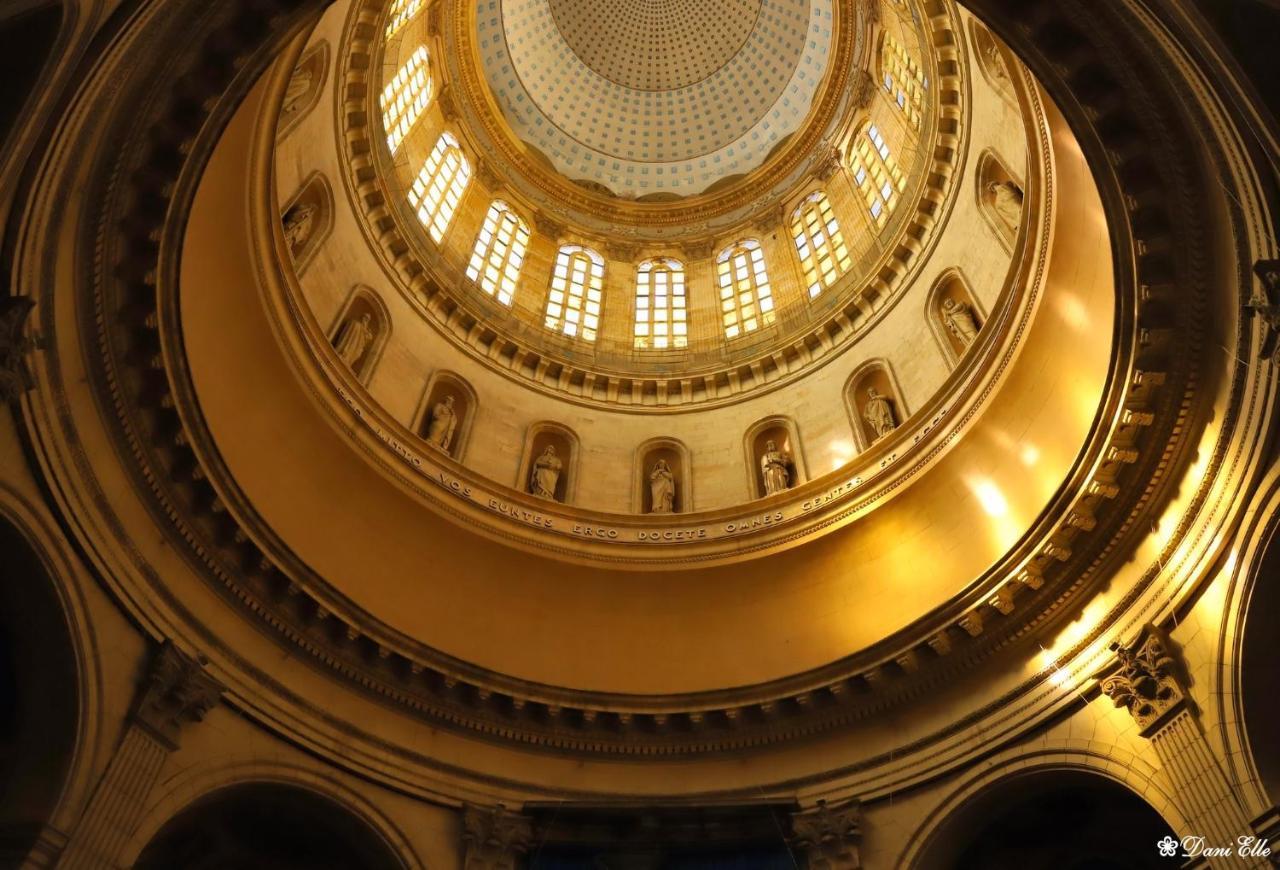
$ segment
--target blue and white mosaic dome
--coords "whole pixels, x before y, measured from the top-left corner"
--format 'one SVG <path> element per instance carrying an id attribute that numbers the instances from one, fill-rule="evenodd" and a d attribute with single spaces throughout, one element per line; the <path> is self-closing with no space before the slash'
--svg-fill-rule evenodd
<path id="1" fill-rule="evenodd" d="M 630 198 L 657 194 L 696 195 L 721 180 L 755 170 L 782 140 L 802 125 L 825 74 L 832 40 L 832 0 L 484 0 L 477 7 L 478 42 L 489 87 L 516 135 L 550 159 L 558 171 L 571 179 L 601 184 L 619 196 Z"/>

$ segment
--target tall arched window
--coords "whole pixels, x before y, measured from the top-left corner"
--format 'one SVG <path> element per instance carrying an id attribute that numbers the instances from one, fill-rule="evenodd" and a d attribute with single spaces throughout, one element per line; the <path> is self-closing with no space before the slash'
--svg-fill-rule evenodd
<path id="1" fill-rule="evenodd" d="M 656 258 L 644 262 L 638 267 L 636 288 L 635 337 L 634 347 L 639 348 L 666 349 L 687 347 L 687 306 L 684 269 L 680 261 L 669 258 Z"/>
<path id="2" fill-rule="evenodd" d="M 504 305 L 511 305 L 530 235 L 529 228 L 507 204 L 496 199 L 490 206 L 476 241 L 466 274 L 488 294 L 495 297 Z"/>
<path id="3" fill-rule="evenodd" d="M 829 286 L 842 274 L 850 268 L 851 262 L 840 228 L 825 194 L 818 191 L 806 199 L 794 213 L 792 219 L 792 232 L 804 275 L 804 280 L 810 299 L 819 295 L 824 287 Z"/>
<path id="4" fill-rule="evenodd" d="M 906 179 L 896 164 L 880 130 L 875 124 L 871 124 L 856 139 L 851 154 L 851 167 L 856 185 L 861 191 L 870 214 L 878 226 L 883 226 L 896 203 L 898 194 L 905 186 Z"/>
<path id="5" fill-rule="evenodd" d="M 409 193 L 409 202 L 416 209 L 419 219 L 428 230 L 433 240 L 438 243 L 442 240 L 470 178 L 471 170 L 457 140 L 451 133 L 445 132 L 440 136 L 426 162 L 414 182 Z"/>
<path id="6" fill-rule="evenodd" d="M 394 0 L 390 10 L 385 33 L 386 38 L 389 39 L 420 11 L 424 0 Z"/>
<path id="7" fill-rule="evenodd" d="M 545 316 L 545 327 L 573 337 L 579 337 L 587 341 L 594 341 L 597 334 L 601 309 L 604 271 L 604 260 L 596 251 L 578 245 L 565 245 L 560 248 L 553 269 Z"/>
<path id="8" fill-rule="evenodd" d="M 427 105 L 431 97 L 432 85 L 426 47 L 419 45 L 408 60 L 385 86 L 380 101 L 389 150 L 394 153 Z"/>
<path id="9" fill-rule="evenodd" d="M 773 323 L 775 315 L 771 289 L 760 244 L 755 240 L 744 240 L 722 251 L 717 258 L 717 275 L 721 299 L 722 321 L 727 339 L 732 339 Z"/>
<path id="10" fill-rule="evenodd" d="M 914 128 L 921 124 L 924 93 L 928 86 L 928 80 L 919 64 L 892 34 L 886 34 L 883 43 L 881 61 L 884 88 Z"/>

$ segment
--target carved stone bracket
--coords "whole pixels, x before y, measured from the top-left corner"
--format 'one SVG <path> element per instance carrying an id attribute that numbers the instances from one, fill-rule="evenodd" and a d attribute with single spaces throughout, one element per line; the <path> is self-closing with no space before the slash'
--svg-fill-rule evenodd
<path id="1" fill-rule="evenodd" d="M 133 714 L 134 721 L 171 750 L 177 748 L 179 731 L 188 722 L 201 721 L 209 710 L 219 702 L 226 688 L 205 671 L 206 662 L 203 658 L 192 658 L 166 641 L 152 662 L 146 683 L 140 693 Z"/>
<path id="2" fill-rule="evenodd" d="M 26 321 L 35 303 L 28 297 L 0 297 L 0 402 L 14 402 L 32 386 L 32 379 L 25 360 L 25 355 L 36 348 L 36 342 L 23 334 Z"/>
<path id="3" fill-rule="evenodd" d="M 842 163 L 842 156 L 840 150 L 834 146 L 830 146 L 825 153 L 820 156 L 815 163 L 814 168 L 815 175 L 824 182 L 828 181 L 840 170 Z"/>
<path id="4" fill-rule="evenodd" d="M 551 217 L 539 210 L 534 212 L 533 217 L 535 227 L 539 233 L 557 241 L 563 238 L 567 230 L 566 225 L 562 222 Z"/>
<path id="5" fill-rule="evenodd" d="M 1247 307 L 1261 320 L 1264 326 L 1264 335 L 1260 355 L 1265 360 L 1280 362 L 1280 260 L 1261 260 L 1254 263 L 1253 271 L 1259 280 L 1261 292 L 1257 294 L 1247 303 Z"/>
<path id="6" fill-rule="evenodd" d="M 465 805 L 464 810 L 464 821 L 463 841 L 465 849 L 464 870 L 515 870 L 523 856 L 531 846 L 533 841 L 531 820 L 526 816 L 511 812 L 502 805 L 493 808 Z"/>
<path id="7" fill-rule="evenodd" d="M 1139 726 L 1142 736 L 1150 737 L 1185 706 L 1186 694 L 1180 676 L 1181 666 L 1170 650 L 1166 637 L 1157 628 L 1148 625 L 1130 647 L 1112 644 L 1117 657 L 1114 663 L 1101 677 L 1101 691 L 1113 700 L 1116 706 L 1126 708 Z"/>
<path id="8" fill-rule="evenodd" d="M 860 802 L 855 798 L 833 806 L 822 800 L 818 801 L 815 807 L 792 814 L 791 846 L 805 854 L 809 870 L 856 870 L 861 866 L 859 848 L 862 834 Z"/>

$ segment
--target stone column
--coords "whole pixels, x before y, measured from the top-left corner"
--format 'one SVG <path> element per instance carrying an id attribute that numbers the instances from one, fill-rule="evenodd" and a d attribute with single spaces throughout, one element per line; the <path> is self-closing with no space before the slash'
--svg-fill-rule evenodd
<path id="1" fill-rule="evenodd" d="M 179 732 L 186 723 L 200 720 L 220 699 L 225 688 L 204 671 L 207 661 L 190 657 L 166 641 L 153 659 L 145 683 L 141 686 L 123 736 L 72 835 L 58 867 L 72 869 L 117 867 L 121 848 L 134 831 L 151 790 L 169 753 L 177 749 Z"/>
<path id="2" fill-rule="evenodd" d="M 1174 796 L 1190 828 L 1183 836 L 1203 837 L 1205 847 L 1236 847 L 1240 838 L 1256 837 L 1242 806 L 1200 727 L 1193 704 L 1186 695 L 1182 666 L 1162 632 L 1149 624 L 1131 646 L 1112 645 L 1118 658 L 1100 677 L 1102 692 L 1132 716 L 1142 736 L 1149 739 L 1173 786 Z M 1209 857 L 1208 866 L 1228 868 L 1271 866 L 1266 858 Z"/>
<path id="3" fill-rule="evenodd" d="M 531 819 L 509 811 L 502 804 L 492 808 L 464 805 L 464 870 L 516 870 L 521 858 L 529 849 L 533 840 Z"/>
<path id="4" fill-rule="evenodd" d="M 815 807 L 792 814 L 791 846 L 806 856 L 809 870 L 857 870 L 861 867 L 859 849 L 862 834 L 860 801 L 854 799 L 832 806 L 820 799 Z"/>

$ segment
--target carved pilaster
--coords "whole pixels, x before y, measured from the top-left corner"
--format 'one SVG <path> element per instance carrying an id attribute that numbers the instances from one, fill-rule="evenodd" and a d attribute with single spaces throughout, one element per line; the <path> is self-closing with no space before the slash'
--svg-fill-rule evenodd
<path id="1" fill-rule="evenodd" d="M 854 108 L 862 110 L 869 108 L 876 93 L 878 86 L 876 81 L 868 71 L 860 70 L 854 78 L 851 84 L 851 102 Z"/>
<path id="2" fill-rule="evenodd" d="M 1210 857 L 1205 859 L 1208 867 L 1268 867 L 1266 860 L 1234 855 L 1238 838 L 1256 835 L 1237 794 L 1198 723 L 1195 708 L 1186 695 L 1185 668 L 1163 632 L 1149 624 L 1130 645 L 1112 644 L 1117 658 L 1101 676 L 1101 691 L 1132 716 L 1143 737 L 1148 738 L 1172 787 L 1172 796 L 1190 826 L 1180 835 L 1202 837 L 1206 846 L 1231 848 L 1232 855 L 1226 858 Z"/>
<path id="3" fill-rule="evenodd" d="M 452 90 L 452 86 L 446 83 L 441 89 L 436 99 L 446 122 L 453 122 L 457 120 L 459 116 L 458 108 Z"/>
<path id="4" fill-rule="evenodd" d="M 1262 323 L 1264 327 L 1264 335 L 1260 356 L 1265 360 L 1280 362 L 1280 260 L 1260 260 L 1254 264 L 1254 273 L 1259 279 L 1259 288 L 1248 303 L 1248 307 Z"/>
<path id="5" fill-rule="evenodd" d="M 1112 649 L 1118 656 L 1112 668 L 1102 677 L 1101 690 L 1119 707 L 1126 708 L 1139 727 L 1142 736 L 1149 737 L 1172 716 L 1185 706 L 1186 695 L 1179 676 L 1180 665 L 1171 654 L 1163 636 L 1156 628 L 1148 626 L 1132 647 L 1127 648 L 1119 644 L 1113 644 Z"/>
<path id="6" fill-rule="evenodd" d="M 32 386 L 32 379 L 25 359 L 26 355 L 36 347 L 35 340 L 24 336 L 24 326 L 35 304 L 28 296 L 14 297 L 0 297 L 0 402 L 14 402 Z"/>
<path id="7" fill-rule="evenodd" d="M 511 812 L 501 805 L 492 808 L 466 805 L 464 809 L 464 826 L 463 839 L 465 850 L 464 870 L 515 870 L 523 856 L 532 845 L 532 826 L 530 818 Z"/>
<path id="8" fill-rule="evenodd" d="M 119 866 L 119 852 L 134 829 L 169 753 L 178 747 L 178 733 L 186 723 L 199 721 L 220 699 L 225 688 L 204 671 L 206 661 L 186 655 L 167 642 L 157 652 L 137 696 L 128 726 L 71 837 L 59 867 L 73 869 Z"/>
<path id="9" fill-rule="evenodd" d="M 812 808 L 793 814 L 791 845 L 806 856 L 809 870 L 857 870 L 861 867 L 859 848 L 862 834 L 860 801 L 854 799 L 832 806 L 821 800 Z"/>

